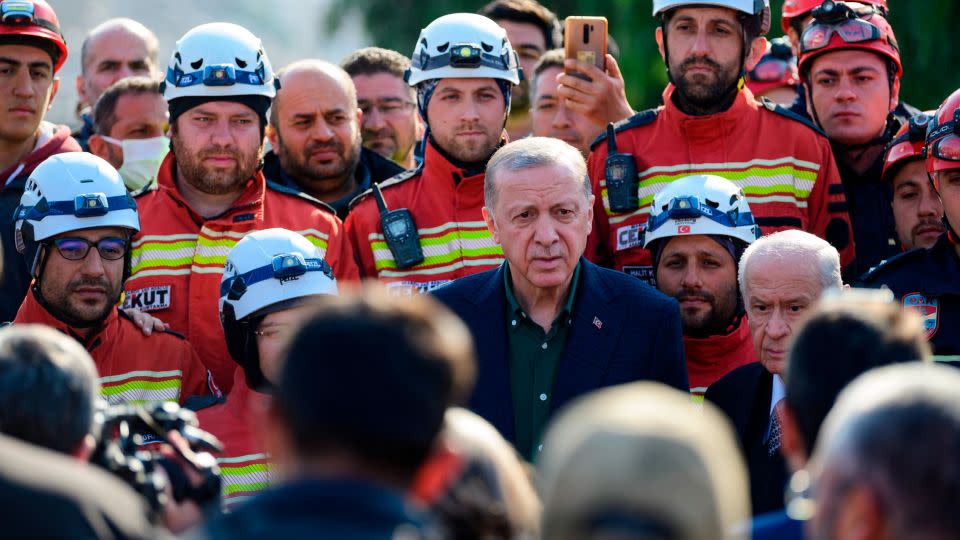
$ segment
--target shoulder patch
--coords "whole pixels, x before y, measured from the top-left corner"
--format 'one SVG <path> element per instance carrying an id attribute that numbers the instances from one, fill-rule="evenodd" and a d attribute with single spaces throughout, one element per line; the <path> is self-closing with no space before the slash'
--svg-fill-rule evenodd
<path id="1" fill-rule="evenodd" d="M 909 262 L 925 257 L 929 251 L 921 246 L 899 254 L 882 261 L 862 275 L 858 281 L 863 283 L 867 283 L 877 278 L 884 273 L 898 268 Z"/>
<path id="2" fill-rule="evenodd" d="M 378 183 L 379 187 L 383 189 L 399 184 L 416 176 L 418 176 L 422 173 L 423 165 L 422 162 L 416 169 L 406 170 L 396 175 Z M 348 205 L 348 209 L 351 210 L 365 198 L 372 193 L 372 188 L 370 188 L 361 193 L 351 200 Z"/>
<path id="3" fill-rule="evenodd" d="M 282 193 L 296 197 L 311 203 L 320 208 L 336 215 L 336 210 L 328 204 L 313 197 L 306 193 L 272 181 L 270 180 L 266 180 L 266 184 L 267 188 Z"/>
<path id="4" fill-rule="evenodd" d="M 763 107 L 772 112 L 780 115 L 802 124 L 803 124 L 813 130 L 820 135 L 827 138 L 827 136 L 825 132 L 809 119 L 794 112 L 764 97 L 759 99 L 758 101 Z"/>
<path id="5" fill-rule="evenodd" d="M 655 121 L 660 111 L 659 107 L 642 111 L 626 119 L 614 123 L 614 129 L 617 134 L 631 128 L 644 126 L 650 124 Z M 590 146 L 591 151 L 599 144 L 607 139 L 605 129 Z"/>

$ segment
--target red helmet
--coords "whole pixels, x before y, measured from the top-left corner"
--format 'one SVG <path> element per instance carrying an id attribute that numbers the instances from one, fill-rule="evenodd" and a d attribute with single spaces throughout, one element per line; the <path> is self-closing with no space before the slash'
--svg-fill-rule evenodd
<path id="1" fill-rule="evenodd" d="M 925 153 L 927 170 L 931 173 L 960 168 L 960 89 L 952 93 L 940 106 L 931 120 L 927 130 Z"/>
<path id="2" fill-rule="evenodd" d="M 926 143 L 927 128 L 936 111 L 927 111 L 916 114 L 898 131 L 886 148 L 882 173 L 882 180 L 887 182 L 891 180 L 897 169 L 907 162 L 925 158 L 923 153 Z"/>
<path id="3" fill-rule="evenodd" d="M 784 37 L 779 37 L 769 42 L 767 51 L 753 70 L 747 73 L 746 84 L 753 94 L 758 96 L 770 90 L 783 87 L 795 86 L 799 84 L 799 79 L 796 60 L 794 56 L 788 40 Z"/>
<path id="4" fill-rule="evenodd" d="M 1 0 L 0 5 L 0 36 L 28 36 L 50 42 L 52 46 L 49 50 L 53 56 L 54 62 L 54 72 L 60 69 L 67 57 L 68 52 L 66 43 L 60 29 L 59 21 L 52 7 L 44 0 Z"/>
<path id="5" fill-rule="evenodd" d="M 895 76 L 899 77 L 903 71 L 897 42 L 892 27 L 886 19 L 877 13 L 860 16 L 846 3 L 826 0 L 814 12 L 815 20 L 804 30 L 800 42 L 799 67 L 801 78 L 806 82 L 812 60 L 825 53 L 838 50 L 861 50 L 873 52 L 891 61 L 895 67 Z"/>
<path id="6" fill-rule="evenodd" d="M 794 18 L 802 17 L 808 14 L 821 4 L 824 0 L 785 0 L 782 9 L 781 25 L 785 34 L 789 31 L 791 22 Z M 867 5 L 873 5 L 885 15 L 889 12 L 887 0 L 858 0 L 859 3 Z"/>

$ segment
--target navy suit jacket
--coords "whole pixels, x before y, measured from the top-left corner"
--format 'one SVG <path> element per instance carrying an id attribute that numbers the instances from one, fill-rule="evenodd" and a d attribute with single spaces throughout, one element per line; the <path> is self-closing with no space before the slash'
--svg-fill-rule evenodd
<path id="1" fill-rule="evenodd" d="M 573 306 L 572 321 L 557 372 L 550 407 L 551 415 L 574 398 L 598 388 L 640 380 L 658 381 L 687 392 L 689 388 L 683 349 L 682 330 L 678 303 L 634 277 L 597 266 L 581 257 L 581 272 Z M 434 295 L 464 320 L 474 337 L 478 365 L 477 380 L 469 405 L 472 410 L 493 424 L 509 442 L 516 442 L 509 364 L 504 268 L 499 268 L 462 278 L 433 291 Z"/>
<path id="2" fill-rule="evenodd" d="M 779 452 L 770 457 L 765 442 L 770 421 L 770 406 L 773 390 L 773 375 L 757 361 L 733 370 L 707 389 L 705 399 L 713 403 L 727 415 L 733 424 L 750 474 L 751 502 L 754 515 L 781 510 L 784 506 L 784 491 L 788 477 L 785 460 Z"/>

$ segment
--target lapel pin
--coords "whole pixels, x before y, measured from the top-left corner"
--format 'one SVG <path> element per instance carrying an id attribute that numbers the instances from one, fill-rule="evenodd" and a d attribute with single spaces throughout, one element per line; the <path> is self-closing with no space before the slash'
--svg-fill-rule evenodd
<path id="1" fill-rule="evenodd" d="M 598 330 L 602 328 L 602 322 L 599 318 L 595 316 L 593 319 L 593 324 Z"/>

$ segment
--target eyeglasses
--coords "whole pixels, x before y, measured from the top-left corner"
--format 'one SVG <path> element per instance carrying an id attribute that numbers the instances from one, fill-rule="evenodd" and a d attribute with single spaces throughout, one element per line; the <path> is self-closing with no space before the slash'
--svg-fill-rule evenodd
<path id="1" fill-rule="evenodd" d="M 84 238 L 70 237 L 54 239 L 52 242 L 61 256 L 68 260 L 81 260 L 85 259 L 89 252 L 91 247 L 96 247 L 101 258 L 105 260 L 118 260 L 124 257 L 127 251 L 127 243 L 125 239 L 116 237 L 106 237 L 96 242 L 92 242 Z"/>
<path id="2" fill-rule="evenodd" d="M 270 340 L 281 338 L 285 339 L 294 333 L 294 328 L 289 325 L 275 325 L 262 329 L 254 330 L 253 334 L 259 338 Z"/>
<path id="3" fill-rule="evenodd" d="M 404 113 L 415 105 L 412 101 L 393 99 L 379 101 L 375 103 L 363 102 L 358 105 L 364 115 L 368 115 L 372 109 L 376 109 L 382 116 L 398 116 Z"/>

